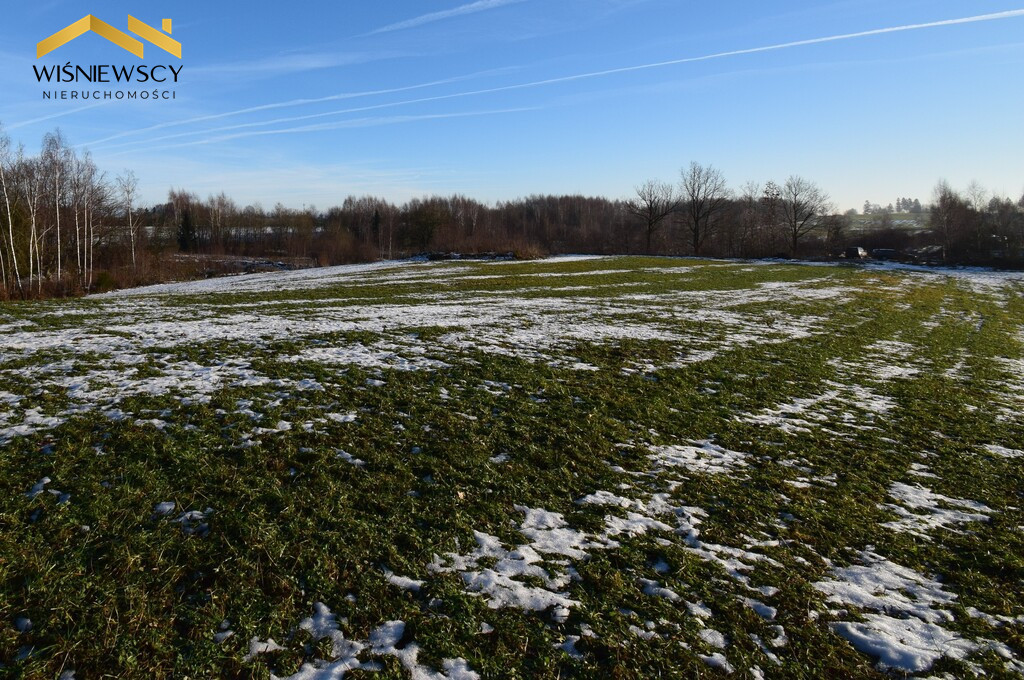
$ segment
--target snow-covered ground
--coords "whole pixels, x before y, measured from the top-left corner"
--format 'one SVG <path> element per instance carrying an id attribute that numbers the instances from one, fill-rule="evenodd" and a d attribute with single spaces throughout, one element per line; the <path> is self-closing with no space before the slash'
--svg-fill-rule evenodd
<path id="1" fill-rule="evenodd" d="M 355 368 L 368 372 L 365 389 L 385 389 L 392 372 L 442 372 L 492 354 L 583 375 L 609 370 L 576 355 L 632 340 L 672 347 L 671 358 L 632 357 L 618 372 L 656 383 L 677 369 L 713 361 L 734 351 L 828 337 L 832 314 L 856 304 L 859 287 L 822 266 L 819 276 L 760 281 L 750 286 L 675 286 L 646 290 L 643 281 L 617 282 L 617 277 L 637 272 L 607 257 L 580 272 L 544 271 L 517 275 L 513 288 L 486 288 L 518 263 L 390 262 L 229 277 L 120 291 L 57 305 L 42 305 L 29 314 L 0 314 L 0 446 L 41 437 L 85 413 L 162 430 L 172 425 L 169 413 L 133 412 L 131 397 L 164 397 L 182 405 L 203 404 L 227 388 L 271 389 L 274 402 L 240 399 L 234 414 L 252 422 L 238 446 L 294 431 L 317 432 L 324 424 L 354 426 L 363 415 L 354 409 L 311 408 L 293 420 L 266 420 L 267 404 L 328 390 L 331 376 Z M 751 450 L 720 445 L 714 435 L 666 441 L 652 426 L 641 440 L 615 444 L 639 468 L 630 471 L 608 462 L 623 481 L 610 488 L 593 488 L 571 499 L 573 506 L 599 512 L 600 524 L 581 530 L 563 512 L 517 504 L 503 536 L 476 530 L 473 544 L 434 555 L 421 579 L 381 568 L 381 575 L 399 592 L 419 593 L 429 578 L 457 577 L 463 589 L 491 609 L 533 612 L 559 630 L 558 650 L 582 659 L 578 646 L 597 634 L 572 616 L 583 608 L 573 586 L 581 580 L 577 566 L 644 536 L 718 571 L 735 604 L 754 614 L 769 633 L 749 634 L 763 662 L 774 666 L 790 641 L 778 596 L 784 583 L 765 580 L 784 566 L 772 553 L 785 542 L 761 530 L 726 538 L 704 531 L 716 509 L 681 503 L 675 493 L 689 485 L 748 480 L 767 461 Z M 958 598 L 938 576 L 897 564 L 866 546 L 848 546 L 855 557 L 845 566 L 804 551 L 823 566 L 811 617 L 828 616 L 830 629 L 887 671 L 924 673 L 941 659 L 959 660 L 975 671 L 978 654 L 996 653 L 1009 674 L 1024 674 L 1021 652 L 986 635 L 970 634 L 957 627 Z M 799 455 L 785 451 L 787 439 L 809 436 L 848 440 L 882 431 L 902 407 L 892 388 L 930 372 L 932 359 L 907 337 L 888 337 L 863 346 L 857 355 L 832 357 L 817 392 L 786 396 L 776 404 L 729 416 L 782 448 L 774 465 L 795 494 L 837 487 L 836 475 L 820 474 Z M 330 657 L 303 665 L 291 680 L 339 678 L 350 670 L 379 671 L 384 657 L 394 657 L 412 678 L 480 678 L 465 658 L 442 658 L 440 666 L 421 663 L 419 643 L 407 641 L 404 620 L 383 621 L 364 639 L 347 639 L 332 608 L 318 601 L 309 617 L 294 623 L 315 641 L 330 640 Z M 941 482 L 924 452 L 902 481 L 887 482 L 878 510 L 893 518 L 879 525 L 888 535 L 929 545 L 988 523 L 1001 511 L 975 498 L 960 498 L 936 490 Z M 633 578 L 642 595 L 684 611 L 700 627 L 698 657 L 713 670 L 734 673 L 736 636 L 720 631 L 734 618 L 667 580 L 668 561 L 654 553 L 651 573 Z M 871 265 L 867 271 L 901 276 L 889 292 L 910 291 L 947 277 L 1004 305 L 1021 291 L 1022 274 Z M 172 500 L 153 499 L 151 521 L 179 523 L 185 533 L 204 536 L 216 511 L 181 508 Z M 720 263 L 679 259 L 672 266 L 641 271 L 683 281 L 714 267 L 755 275 L 780 263 Z M 274 343 L 288 343 L 272 360 L 286 366 L 316 364 L 326 372 L 315 377 L 277 377 L 260 367 Z M 646 643 L 673 641 L 679 625 L 666 620 L 637 620 L 628 630 Z M 77 501 L 57 480 L 33 477 L 20 491 L 29 500 L 48 493 L 60 505 Z M 1022 449 L 994 441 L 976 452 L 1011 464 L 1024 456 Z M 250 638 L 247 663 L 282 649 L 283 639 Z M 969 616 L 994 628 L 1019 624 L 1016 618 L 972 609 Z M 1012 419 L 1024 386 L 1007 382 L 1003 418 Z M 966 379 L 968 353 L 941 373 L 950 379 Z M 485 381 L 477 387 L 490 395 L 505 395 L 513 388 L 505 382 Z M 368 465 L 359 453 L 337 449 L 336 456 L 362 471 Z M 555 258 L 537 266 L 589 262 L 588 256 Z M 498 469 L 516 458 L 504 450 L 488 459 Z M 571 283 L 581 275 L 608 279 L 582 288 Z M 922 326 L 935 329 L 949 320 L 944 311 Z M 224 643 L 235 634 L 226 621 L 215 639 Z M 796 518 L 781 512 L 773 526 L 783 529 Z M 403 291 L 393 300 L 380 292 L 396 285 Z M 714 396 L 717 383 L 708 378 L 702 393 Z M 1006 355 L 1001 364 L 1014 368 L 1022 359 Z M 442 386 L 439 399 L 452 400 Z"/>
<path id="2" fill-rule="evenodd" d="M 671 341 L 687 349 L 665 366 L 637 366 L 645 372 L 714 358 L 722 350 L 759 343 L 778 343 L 813 335 L 825 320 L 822 316 L 775 311 L 766 313 L 740 311 L 745 306 L 778 301 L 794 304 L 827 300 L 836 305 L 848 302 L 850 288 L 820 282 L 767 284 L 749 289 L 701 290 L 638 295 L 625 288 L 617 295 L 564 295 L 523 297 L 503 293 L 469 293 L 429 292 L 386 305 L 360 299 L 359 288 L 455 280 L 473 270 L 456 263 L 385 262 L 373 264 L 245 275 L 119 291 L 45 309 L 30 318 L 0 320 L 7 330 L 0 337 L 0 360 L 31 363 L 6 374 L 38 389 L 59 391 L 67 396 L 67 408 L 44 416 L 30 409 L 17 416 L 21 395 L 0 392 L 9 412 L 0 411 L 0 442 L 57 425 L 68 417 L 93 409 L 118 415 L 117 406 L 125 397 L 142 394 L 178 394 L 182 400 L 204 400 L 213 392 L 227 387 L 265 384 L 269 380 L 251 368 L 246 348 L 284 340 L 303 340 L 332 333 L 370 332 L 388 337 L 376 342 L 317 343 L 286 359 L 373 368 L 428 369 L 441 367 L 454 356 L 476 351 L 512 356 L 552 366 L 591 370 L 571 354 L 578 343 L 600 343 L 624 339 Z M 228 343 L 218 361 L 206 365 L 174 358 L 179 349 L 211 342 Z M 220 302 L 218 294 L 296 293 L 297 299 Z M 302 291 L 344 285 L 344 292 L 309 305 L 301 302 Z M 448 331 L 428 343 L 402 330 L 429 326 Z M 146 377 L 137 376 L 142 363 L 150 364 Z M 499 270 L 508 263 L 488 263 L 488 269 Z M 676 268 L 683 275 L 701 265 Z M 694 326 L 713 329 L 714 333 L 694 332 Z M 657 314 L 636 314 L 639 308 L 655 310 Z"/>

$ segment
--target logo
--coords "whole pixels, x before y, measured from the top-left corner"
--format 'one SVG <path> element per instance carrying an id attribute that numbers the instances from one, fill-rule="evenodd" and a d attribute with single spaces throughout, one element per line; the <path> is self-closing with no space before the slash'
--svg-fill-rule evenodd
<path id="1" fill-rule="evenodd" d="M 90 31 L 99 35 L 141 59 L 144 55 L 144 44 L 139 40 L 92 15 L 88 15 L 45 39 L 37 44 L 37 60 L 56 49 Z M 180 59 L 182 58 L 181 43 L 168 37 L 172 32 L 172 19 L 162 19 L 162 32 L 129 15 L 128 20 L 128 30 L 147 41 Z"/>
<path id="2" fill-rule="evenodd" d="M 181 64 L 82 64 L 70 62 L 52 64 L 38 63 L 42 58 L 68 43 L 89 32 L 97 34 L 140 59 L 145 55 L 145 41 L 182 60 L 182 44 L 171 38 L 172 20 L 165 17 L 159 30 L 129 15 L 126 32 L 114 27 L 92 15 L 88 15 L 37 43 L 37 61 L 32 67 L 37 83 L 55 84 L 66 89 L 47 89 L 42 92 L 42 99 L 79 100 L 176 100 L 176 90 L 172 89 L 178 83 L 183 68 Z M 102 87 L 108 84 L 114 84 L 114 88 Z"/>

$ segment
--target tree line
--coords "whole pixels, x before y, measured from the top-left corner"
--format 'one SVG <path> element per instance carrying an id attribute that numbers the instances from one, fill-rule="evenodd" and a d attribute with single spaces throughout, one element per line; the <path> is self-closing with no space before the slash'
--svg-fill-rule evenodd
<path id="1" fill-rule="evenodd" d="M 635 197 L 616 201 L 600 197 L 535 195 L 489 205 L 461 195 L 415 198 L 399 205 L 375 196 L 347 197 L 342 204 L 322 211 L 310 206 L 298 211 L 279 204 L 269 211 L 256 204 L 240 207 L 223 193 L 206 199 L 185 190 L 172 189 L 167 203 L 152 207 L 147 214 L 149 247 L 162 251 L 303 257 L 325 264 L 430 253 L 512 253 L 521 257 L 566 253 L 759 256 L 818 252 L 821 244 L 810 237 L 829 225 L 831 205 L 825 192 L 808 180 L 793 176 L 781 184 L 749 185 L 741 196 L 733 196 L 719 170 L 694 163 L 684 173 L 678 186 L 652 180 L 637 188 Z"/>
<path id="2" fill-rule="evenodd" d="M 1024 245 L 1024 201 L 991 196 L 975 183 L 963 194 L 940 182 L 932 206 L 901 198 L 895 211 L 927 214 L 926 229 L 908 229 L 895 223 L 889 210 L 868 203 L 870 216 L 855 222 L 854 211 L 839 215 L 827 192 L 810 180 L 793 174 L 783 181 L 748 182 L 733 191 L 718 168 L 694 162 L 683 168 L 676 182 L 649 180 L 637 186 L 629 198 L 535 195 L 489 205 L 461 195 L 415 198 L 400 204 L 375 196 L 349 197 L 331 208 L 240 205 L 223 193 L 204 198 L 185 189 L 171 189 L 166 202 L 143 207 L 138 200 L 138 180 L 131 171 L 112 176 L 98 168 L 87 151 L 78 153 L 58 131 L 45 135 L 39 155 L 29 156 L 0 130 L 0 298 L 75 294 L 222 271 L 248 259 L 267 259 L 295 265 L 323 265 L 404 257 L 424 253 L 511 253 L 521 258 L 566 253 L 691 255 L 733 257 L 823 257 L 838 255 L 848 246 L 905 250 L 926 248 L 941 249 L 941 262 L 1021 264 Z"/>
<path id="3" fill-rule="evenodd" d="M 899 197 L 895 204 L 891 203 L 884 207 L 876 203 L 869 201 L 865 201 L 863 208 L 863 214 L 868 215 L 886 213 L 905 213 L 920 214 L 924 212 L 924 208 L 919 199 L 915 198 L 914 199 Z"/>

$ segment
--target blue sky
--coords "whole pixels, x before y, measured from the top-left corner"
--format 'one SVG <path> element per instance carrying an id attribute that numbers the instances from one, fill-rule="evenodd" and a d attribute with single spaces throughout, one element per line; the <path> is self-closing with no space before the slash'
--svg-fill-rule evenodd
<path id="1" fill-rule="evenodd" d="M 138 174 L 143 201 L 163 201 L 170 187 L 184 187 L 205 195 L 223 190 L 241 203 L 330 206 L 350 194 L 374 193 L 399 201 L 418 195 L 463 193 L 489 202 L 536 193 L 576 193 L 624 198 L 645 178 L 673 180 L 691 159 L 720 167 L 733 187 L 798 174 L 817 181 L 842 209 L 909 196 L 927 200 L 940 177 L 961 188 L 974 179 L 996 192 L 1019 198 L 1024 188 L 1024 87 L 1024 1 L 867 0 L 696 3 L 682 0 L 415 0 L 280 3 L 39 0 L 5 5 L 0 31 L 0 119 L 10 135 L 35 150 L 43 133 L 59 126 L 72 143 L 90 149 L 100 167 L 113 173 L 129 167 Z M 174 20 L 173 37 L 183 43 L 182 62 L 150 45 L 143 63 L 184 65 L 174 102 L 113 102 L 85 109 L 79 101 L 44 101 L 31 65 L 74 63 L 134 64 L 140 60 L 91 33 L 36 61 L 35 43 L 90 12 L 124 30 L 128 13 L 156 27 L 165 16 Z M 885 32 L 828 41 L 818 39 L 1007 12 L 1003 18 Z"/>

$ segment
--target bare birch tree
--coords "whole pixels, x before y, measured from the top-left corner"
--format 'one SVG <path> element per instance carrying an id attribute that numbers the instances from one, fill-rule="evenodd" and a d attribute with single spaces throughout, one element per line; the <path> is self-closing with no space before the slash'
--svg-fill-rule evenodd
<path id="1" fill-rule="evenodd" d="M 0 128 L 0 187 L 3 193 L 7 226 L 8 245 L 10 254 L 10 265 L 13 273 L 12 277 L 17 285 L 19 292 L 23 292 L 22 282 L 18 263 L 14 232 L 14 215 L 12 207 L 12 193 L 16 201 L 17 196 L 9 182 L 14 168 L 10 151 L 10 140 Z"/>
<path id="2" fill-rule="evenodd" d="M 129 237 L 132 267 L 133 271 L 137 271 L 136 247 L 138 224 L 137 216 L 133 213 L 133 208 L 138 185 L 138 180 L 134 172 L 127 170 L 122 174 L 118 176 L 116 180 L 120 198 L 125 212 L 126 228 Z"/>

